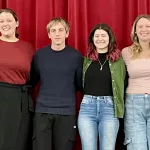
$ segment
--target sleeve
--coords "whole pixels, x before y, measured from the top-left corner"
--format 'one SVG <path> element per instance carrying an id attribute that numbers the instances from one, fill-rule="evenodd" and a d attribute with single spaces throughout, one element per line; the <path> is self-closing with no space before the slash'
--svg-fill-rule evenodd
<path id="1" fill-rule="evenodd" d="M 33 88 L 36 86 L 40 79 L 40 76 L 37 63 L 37 56 L 36 53 L 33 57 L 31 64 L 30 75 L 29 85 Z"/>
<path id="2" fill-rule="evenodd" d="M 78 91 L 83 92 L 82 81 L 82 77 L 83 63 L 83 58 L 80 52 L 78 55 L 78 57 L 77 66 L 75 74 L 75 83 L 76 91 Z"/>
<path id="3" fill-rule="evenodd" d="M 127 66 L 125 64 L 125 73 L 126 71 L 124 82 L 124 101 L 126 98 L 126 90 L 128 86 L 128 82 L 129 76 L 127 69 Z"/>

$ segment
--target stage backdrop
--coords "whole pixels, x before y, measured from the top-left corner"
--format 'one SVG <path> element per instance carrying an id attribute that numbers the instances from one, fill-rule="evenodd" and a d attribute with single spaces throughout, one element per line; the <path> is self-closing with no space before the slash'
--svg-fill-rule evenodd
<path id="1" fill-rule="evenodd" d="M 70 35 L 68 39 L 68 44 L 73 47 L 79 50 L 84 56 L 87 49 L 87 39 L 90 31 L 95 24 L 100 23 L 106 23 L 110 25 L 115 33 L 118 44 L 118 48 L 121 49 L 126 46 L 127 46 L 131 43 L 130 38 L 131 27 L 136 16 L 140 14 L 150 14 L 150 0 L 0 0 L 0 8 L 10 8 L 14 10 L 17 14 L 19 18 L 20 24 L 19 28 L 20 38 L 21 39 L 31 42 L 35 48 L 35 50 L 46 45 L 50 43 L 47 34 L 46 30 L 46 26 L 49 20 L 53 17 L 63 17 L 69 21 L 71 30 L 70 31 Z M 117 142 L 116 150 L 123 150 L 124 148 L 122 143 L 123 141 L 123 128 L 121 124 L 121 126 Z M 81 148 L 79 136 L 78 136 L 76 145 L 74 150 L 80 150 Z M 77 100 L 77 112 L 78 112 L 81 99 L 80 96 Z"/>

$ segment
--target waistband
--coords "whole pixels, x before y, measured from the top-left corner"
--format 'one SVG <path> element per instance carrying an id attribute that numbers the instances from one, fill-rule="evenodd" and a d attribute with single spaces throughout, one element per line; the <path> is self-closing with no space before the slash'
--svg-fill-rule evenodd
<path id="1" fill-rule="evenodd" d="M 146 93 L 142 94 L 126 94 L 126 97 L 131 98 L 137 98 L 135 99 L 141 98 L 145 98 L 150 97 L 150 94 Z"/>
<path id="2" fill-rule="evenodd" d="M 32 86 L 25 84 L 21 84 L 23 85 L 17 84 L 13 84 L 4 82 L 0 82 L 0 86 L 2 86 L 12 88 L 19 88 L 23 91 L 27 91 L 29 87 L 30 89 L 31 87 Z"/>
<path id="3" fill-rule="evenodd" d="M 112 100 L 112 96 L 96 96 L 88 95 L 84 95 L 85 98 L 92 98 L 97 100 L 104 99 L 110 99 L 111 98 Z"/>
<path id="4" fill-rule="evenodd" d="M 0 88 L 6 88 L 6 90 L 13 91 L 21 92 L 20 97 L 18 97 L 18 98 L 20 102 L 20 111 L 22 111 L 23 103 L 25 100 L 28 104 L 26 105 L 28 105 L 28 109 L 31 111 L 34 111 L 33 104 L 31 96 L 30 97 L 28 90 L 29 92 L 29 88 L 32 86 L 24 84 L 23 85 L 13 84 L 2 82 L 0 82 Z"/>

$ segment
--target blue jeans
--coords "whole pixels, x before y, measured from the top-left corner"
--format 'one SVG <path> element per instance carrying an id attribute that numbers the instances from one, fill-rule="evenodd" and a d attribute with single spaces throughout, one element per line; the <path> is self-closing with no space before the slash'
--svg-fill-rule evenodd
<path id="1" fill-rule="evenodd" d="M 98 96 L 84 95 L 83 99 L 80 106 L 80 110 L 78 120 L 78 124 L 79 132 L 81 139 L 82 146 L 82 150 L 97 150 L 97 140 L 99 135 L 100 145 L 100 150 L 114 150 L 115 148 L 116 139 L 118 131 L 119 126 L 119 122 L 118 118 L 115 118 L 114 115 L 114 106 L 113 101 L 111 96 Z"/>
<path id="2" fill-rule="evenodd" d="M 125 117 L 124 121 L 125 133 L 125 139 L 124 144 L 127 145 L 127 150 L 150 150 L 150 94 L 127 94 L 125 108 Z"/>

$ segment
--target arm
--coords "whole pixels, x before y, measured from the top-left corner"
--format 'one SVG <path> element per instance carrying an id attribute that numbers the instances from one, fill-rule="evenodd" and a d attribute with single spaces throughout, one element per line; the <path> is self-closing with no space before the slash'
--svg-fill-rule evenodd
<path id="1" fill-rule="evenodd" d="M 125 92 L 128 86 L 128 82 L 129 74 L 128 76 L 127 66 L 126 69 L 126 75 L 124 81 L 124 86 Z"/>
<path id="2" fill-rule="evenodd" d="M 83 92 L 82 81 L 82 76 L 83 62 L 83 58 L 81 54 L 79 53 L 77 62 L 77 66 L 75 74 L 75 81 L 76 91 L 80 91 Z"/>
<path id="3" fill-rule="evenodd" d="M 37 65 L 37 57 L 35 54 L 31 63 L 30 75 L 29 86 L 30 84 L 33 89 L 35 86 L 36 86 L 40 79 L 40 76 L 39 71 Z"/>
<path id="4" fill-rule="evenodd" d="M 125 66 L 125 72 L 126 72 L 124 80 L 124 89 L 125 93 L 124 91 L 124 98 L 126 94 L 126 90 L 128 86 L 128 82 L 129 74 L 128 74 L 126 62 L 128 62 L 128 61 L 130 58 L 129 48 L 127 47 L 128 48 L 124 48 L 121 52 L 122 56 Z"/>

